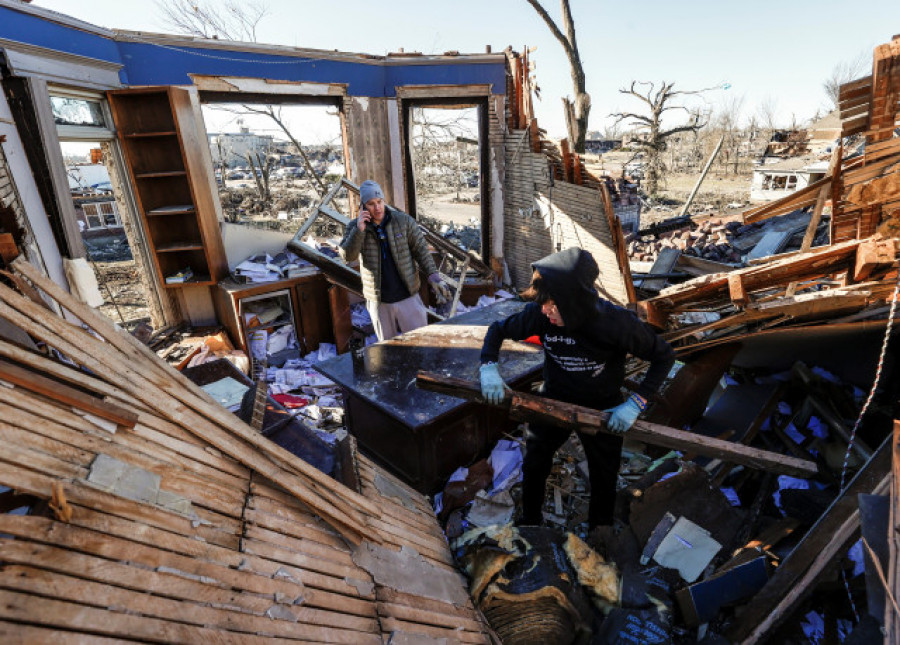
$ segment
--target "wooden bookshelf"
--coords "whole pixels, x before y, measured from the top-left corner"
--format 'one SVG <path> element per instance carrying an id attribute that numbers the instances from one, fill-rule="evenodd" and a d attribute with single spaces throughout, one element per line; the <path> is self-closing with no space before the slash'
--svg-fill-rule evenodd
<path id="1" fill-rule="evenodd" d="M 144 227 L 161 284 L 168 288 L 179 288 L 191 285 L 213 285 L 229 273 L 220 232 L 210 179 L 212 170 L 201 147 L 206 145 L 206 136 L 195 116 L 188 91 L 181 88 L 163 86 L 112 91 L 107 94 L 134 188 Z M 191 268 L 194 277 L 187 282 L 166 283 L 166 277 Z"/>

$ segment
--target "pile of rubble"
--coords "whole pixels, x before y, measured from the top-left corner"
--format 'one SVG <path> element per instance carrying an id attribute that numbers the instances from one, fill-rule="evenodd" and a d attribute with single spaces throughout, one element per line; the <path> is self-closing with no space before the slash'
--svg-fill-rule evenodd
<path id="1" fill-rule="evenodd" d="M 634 234 L 626 235 L 627 250 L 630 258 L 640 261 L 655 261 L 664 248 L 674 248 L 688 255 L 716 261 L 736 263 L 741 261 L 741 253 L 733 247 L 732 240 L 736 233 L 748 232 L 739 221 L 724 222 L 719 218 L 711 218 L 699 224 L 690 224 L 682 228 L 644 237 Z"/>
<path id="2" fill-rule="evenodd" d="M 635 262 L 655 262 L 664 249 L 674 249 L 686 256 L 735 266 L 739 266 L 755 259 L 800 248 L 806 228 L 811 218 L 810 209 L 802 209 L 773 218 L 744 224 L 738 216 L 729 218 L 713 217 L 705 219 L 694 217 L 675 218 L 652 226 L 637 234 L 626 235 L 628 257 Z M 828 243 L 827 213 L 823 223 L 817 230 L 812 246 L 817 246 Z"/>
<path id="3" fill-rule="evenodd" d="M 607 643 L 636 642 L 723 642 L 756 627 L 757 612 L 742 605 L 774 580 L 783 591 L 795 581 L 776 578 L 777 569 L 818 555 L 822 529 L 811 530 L 824 517 L 827 527 L 840 520 L 839 502 L 862 479 L 886 476 L 891 414 L 876 407 L 855 433 L 850 431 L 859 416 L 865 393 L 826 370 L 798 361 L 786 372 L 738 369 L 719 359 L 721 371 L 708 380 L 715 388 L 693 389 L 694 400 L 684 400 L 684 385 L 697 382 L 698 370 L 709 373 L 711 364 L 680 369 L 668 383 L 661 399 L 644 417 L 657 421 L 673 421 L 672 407 L 699 409 L 703 414 L 684 425 L 698 435 L 721 437 L 814 460 L 820 470 L 814 477 L 800 478 L 627 441 L 619 477 L 615 524 L 588 532 L 587 509 L 590 492 L 586 461 L 579 442 L 571 437 L 557 453 L 547 489 L 542 527 L 519 527 L 514 524 L 521 485 L 522 440 L 519 434 L 501 441 L 488 458 L 455 472 L 434 502 L 460 567 L 469 575 L 472 596 L 505 642 Z M 871 564 L 863 561 L 863 544 L 850 534 L 832 538 L 838 564 L 829 579 L 838 584 L 822 585 L 777 633 L 777 642 L 821 642 L 826 622 L 848 633 L 860 619 L 849 608 L 865 606 L 865 577 L 876 575 Z"/>

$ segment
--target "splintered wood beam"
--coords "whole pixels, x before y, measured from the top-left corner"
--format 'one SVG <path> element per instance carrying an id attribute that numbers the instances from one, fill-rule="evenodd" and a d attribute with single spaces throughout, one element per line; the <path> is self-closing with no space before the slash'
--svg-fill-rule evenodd
<path id="1" fill-rule="evenodd" d="M 873 239 L 862 242 L 857 249 L 855 265 L 853 273 L 853 281 L 858 282 L 866 279 L 876 270 L 880 268 L 889 268 L 896 258 L 896 251 L 894 238 L 888 239 Z"/>
<path id="2" fill-rule="evenodd" d="M 33 392 L 43 395 L 65 405 L 71 406 L 129 429 L 134 427 L 138 419 L 137 414 L 119 406 L 90 395 L 57 381 L 4 360 L 0 360 L 0 379 Z"/>
<path id="3" fill-rule="evenodd" d="M 637 302 L 637 309 L 640 317 L 652 326 L 658 329 L 666 329 L 668 322 L 668 317 L 657 303 L 646 300 Z"/>
<path id="4" fill-rule="evenodd" d="M 739 273 L 730 273 L 728 276 L 728 280 L 729 296 L 732 303 L 739 307 L 745 307 L 749 302 L 749 296 L 743 284 L 742 277 Z"/>
<path id="5" fill-rule="evenodd" d="M 638 420 L 628 432 L 629 438 L 650 444 L 716 458 L 758 469 L 801 477 L 808 477 L 817 473 L 817 467 L 814 462 L 746 446 L 732 442 L 703 436 L 674 428 Z M 512 419 L 527 421 L 537 420 L 571 430 L 576 430 L 588 434 L 604 433 L 615 434 L 605 428 L 610 413 L 521 392 L 511 392 L 499 406 L 508 409 Z M 416 381 L 417 387 L 484 404 L 478 382 L 426 372 L 419 372 Z"/>
<path id="6" fill-rule="evenodd" d="M 9 264 L 16 258 L 19 252 L 13 236 L 11 233 L 2 233 L 0 236 L 0 260 L 2 260 L 4 264 Z"/>

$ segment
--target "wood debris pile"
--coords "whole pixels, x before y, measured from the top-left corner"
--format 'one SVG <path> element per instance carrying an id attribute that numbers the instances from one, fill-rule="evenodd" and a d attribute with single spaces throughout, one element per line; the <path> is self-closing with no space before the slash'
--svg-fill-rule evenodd
<path id="1" fill-rule="evenodd" d="M 220 406 L 206 392 L 158 359 L 151 350 L 72 297 L 20 259 L 5 276 L 18 290 L 0 284 L 0 317 L 27 333 L 18 344 L 1 339 L 0 429 L 5 446 L 0 459 L 3 510 L 0 525 L 0 633 L 5 642 L 108 638 L 160 642 L 268 642 L 273 638 L 310 642 L 381 643 L 387 640 L 448 639 L 488 643 L 488 629 L 466 596 L 441 533 L 423 497 L 356 454 L 356 489 L 343 485 L 268 440 Z M 50 311 L 39 292 L 68 312 L 66 320 Z"/>

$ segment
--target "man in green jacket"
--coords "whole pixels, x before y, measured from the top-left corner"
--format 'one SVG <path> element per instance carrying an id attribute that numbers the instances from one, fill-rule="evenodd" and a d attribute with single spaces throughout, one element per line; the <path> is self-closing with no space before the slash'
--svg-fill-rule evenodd
<path id="1" fill-rule="evenodd" d="M 405 213 L 386 206 L 382 189 L 375 181 L 367 180 L 360 185 L 360 201 L 362 205 L 358 218 L 349 224 L 339 249 L 343 258 L 347 263 L 360 258 L 360 270 L 366 304 L 379 340 L 384 340 L 427 324 L 427 311 L 418 293 L 420 285 L 416 264 L 429 275 L 429 282 L 435 293 L 436 300 L 440 305 L 447 300 L 449 293 L 438 272 L 423 235 L 414 219 Z"/>

